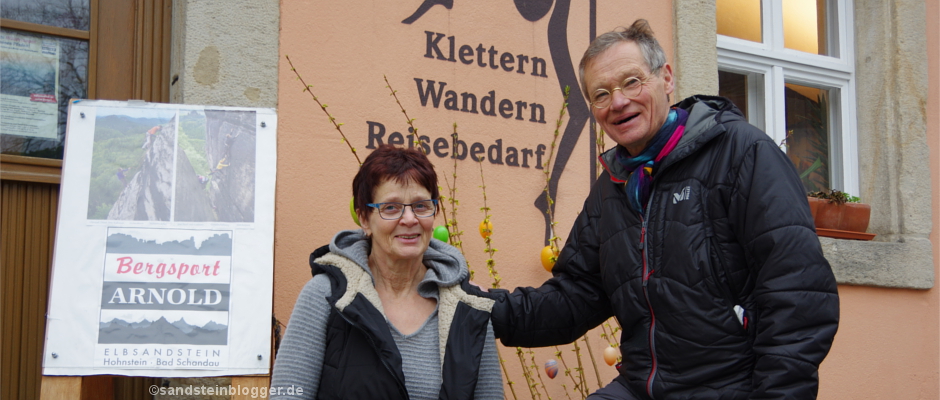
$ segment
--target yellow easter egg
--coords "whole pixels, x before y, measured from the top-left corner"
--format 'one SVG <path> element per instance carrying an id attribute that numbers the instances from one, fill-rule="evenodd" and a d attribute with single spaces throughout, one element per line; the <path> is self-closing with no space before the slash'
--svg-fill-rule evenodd
<path id="1" fill-rule="evenodd" d="M 554 247 L 550 245 L 544 247 L 541 251 L 541 263 L 543 267 L 546 271 L 551 272 L 554 265 L 558 255 L 558 251 L 553 248 Z"/>
<path id="2" fill-rule="evenodd" d="M 485 239 L 491 235 L 493 231 L 493 226 L 491 222 L 487 220 L 485 220 L 480 223 L 479 228 L 480 233 L 481 237 Z"/>

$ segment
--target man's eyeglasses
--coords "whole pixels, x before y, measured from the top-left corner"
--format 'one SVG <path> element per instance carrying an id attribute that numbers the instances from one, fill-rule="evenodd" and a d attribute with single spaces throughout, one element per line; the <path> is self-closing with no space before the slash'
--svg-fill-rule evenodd
<path id="1" fill-rule="evenodd" d="M 366 206 L 376 208 L 381 218 L 387 220 L 396 220 L 401 218 L 404 213 L 405 207 L 411 207 L 412 211 L 416 217 L 423 218 L 435 216 L 438 200 L 434 199 L 429 199 L 407 204 L 395 202 L 375 203 L 370 203 Z"/>
<path id="2" fill-rule="evenodd" d="M 608 107 L 611 103 L 613 98 L 612 93 L 618 90 L 626 97 L 630 99 L 633 99 L 641 93 L 644 86 L 652 77 L 652 75 L 644 79 L 642 79 L 635 77 L 628 77 L 619 86 L 610 90 L 602 88 L 594 91 L 591 95 L 590 102 L 594 108 L 602 109 Z"/>

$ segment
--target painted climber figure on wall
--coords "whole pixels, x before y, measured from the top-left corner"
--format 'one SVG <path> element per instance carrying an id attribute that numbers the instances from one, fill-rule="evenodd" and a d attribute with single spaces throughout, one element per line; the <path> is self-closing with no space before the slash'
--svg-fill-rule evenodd
<path id="1" fill-rule="evenodd" d="M 547 31 L 547 40 L 554 69 L 557 75 L 559 94 L 563 95 L 565 88 L 578 88 L 579 85 L 568 46 L 568 18 L 571 4 L 570 0 L 513 0 L 517 10 L 524 19 L 531 22 L 539 21 L 551 11 L 551 15 Z M 591 116 L 587 103 L 581 96 L 570 96 L 568 102 L 568 113 L 569 117 L 560 140 L 554 164 L 551 168 L 552 175 L 549 182 L 549 193 L 553 198 L 557 198 L 557 185 L 584 127 Z M 425 0 L 412 15 L 401 22 L 405 24 L 412 24 L 434 6 L 440 5 L 449 10 L 453 8 L 454 0 Z M 547 241 L 552 235 L 552 222 L 547 211 L 549 206 L 554 208 L 554 204 L 549 205 L 544 195 L 539 192 L 533 203 L 542 213 L 544 220 L 544 234 Z M 596 12 L 595 0 L 590 0 L 590 25 L 591 39 L 594 39 Z M 595 146 L 590 146 L 591 158 L 590 172 L 594 170 L 594 160 L 596 156 Z M 595 142 L 595 132 L 591 131 L 590 144 Z M 592 182 L 595 178 L 593 172 L 589 178 Z"/>
<path id="2" fill-rule="evenodd" d="M 552 6 L 553 0 L 534 0 L 530 1 L 524 0 L 513 0 L 518 11 L 527 21 L 538 21 L 548 13 Z M 425 0 L 416 10 L 411 16 L 401 22 L 405 24 L 410 24 L 414 22 L 426 13 L 431 8 L 436 5 L 441 5 L 450 10 L 453 6 L 453 0 Z"/>

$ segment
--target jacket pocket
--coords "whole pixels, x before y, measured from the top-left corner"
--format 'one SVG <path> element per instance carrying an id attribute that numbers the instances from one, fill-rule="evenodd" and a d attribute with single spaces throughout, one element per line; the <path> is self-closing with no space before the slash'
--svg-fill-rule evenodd
<path id="1" fill-rule="evenodd" d="M 750 319 L 750 313 L 745 304 L 735 296 L 730 284 L 730 279 L 723 264 L 710 221 L 706 220 L 705 225 L 709 272 L 715 284 L 719 290 L 724 301 L 723 306 L 735 321 L 737 321 L 743 335 L 749 336 L 749 331 L 752 326 Z"/>

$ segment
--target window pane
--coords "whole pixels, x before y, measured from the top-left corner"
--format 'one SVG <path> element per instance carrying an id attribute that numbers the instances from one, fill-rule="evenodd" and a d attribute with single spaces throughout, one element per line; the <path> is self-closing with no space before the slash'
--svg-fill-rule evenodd
<path id="1" fill-rule="evenodd" d="M 761 23 L 761 0 L 717 0 L 716 6 L 717 26 L 717 34 L 738 38 L 755 42 L 762 42 Z"/>
<path id="2" fill-rule="evenodd" d="M 63 148 L 69 99 L 87 97 L 88 42 L 37 34 L 25 33 L 5 29 L 0 32 L 0 153 L 62 159 Z"/>
<path id="3" fill-rule="evenodd" d="M 89 0 L 1 0 L 0 5 L 0 17 L 20 21 L 80 30 L 89 30 L 90 21 Z"/>
<path id="4" fill-rule="evenodd" d="M 786 107 L 786 128 L 787 136 L 785 140 L 786 153 L 794 164 L 807 191 L 817 191 L 831 188 L 830 183 L 830 164 L 829 115 L 830 111 L 828 90 L 787 83 L 785 87 Z"/>
<path id="5" fill-rule="evenodd" d="M 821 55 L 830 55 L 828 49 L 827 6 L 827 0 L 783 0 L 784 45 L 786 48 Z"/>
<path id="6" fill-rule="evenodd" d="M 747 75 L 724 71 L 718 71 L 719 85 L 719 96 L 725 97 L 732 101 L 742 112 L 748 118 L 748 101 L 747 97 L 748 89 Z"/>

